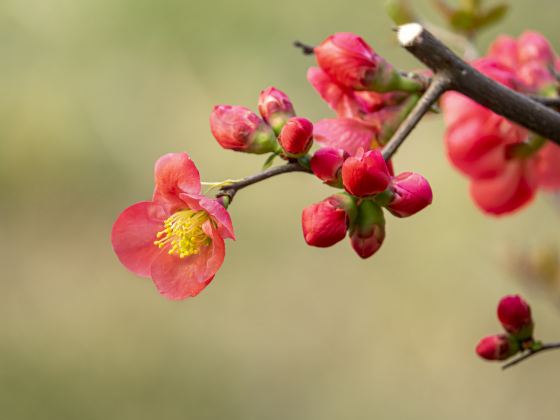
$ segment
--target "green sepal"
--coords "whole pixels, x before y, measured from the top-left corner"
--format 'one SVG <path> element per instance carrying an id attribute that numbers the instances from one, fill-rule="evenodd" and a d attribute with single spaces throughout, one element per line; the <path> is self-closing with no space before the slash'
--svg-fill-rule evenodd
<path id="1" fill-rule="evenodd" d="M 379 206 L 384 207 L 388 205 L 392 202 L 394 196 L 393 191 L 389 188 L 386 190 L 376 195 L 373 199 Z"/>
<path id="2" fill-rule="evenodd" d="M 382 208 L 372 200 L 366 199 L 359 204 L 358 208 L 357 217 L 354 224 L 350 228 L 350 234 L 352 235 L 355 231 L 364 236 L 368 236 L 375 225 L 385 226 L 385 220 Z"/>
<path id="3" fill-rule="evenodd" d="M 358 208 L 356 198 L 349 194 L 345 192 L 342 192 L 334 195 L 336 197 L 337 197 L 342 208 L 344 209 L 348 216 L 349 222 L 349 227 L 353 226 L 358 216 Z"/>
<path id="4" fill-rule="evenodd" d="M 272 166 L 275 159 L 278 155 L 277 153 L 272 153 L 265 161 L 262 166 L 262 169 L 263 171 L 271 167 Z"/>
<path id="5" fill-rule="evenodd" d="M 510 335 L 518 341 L 524 341 L 532 339 L 533 334 L 534 330 L 534 324 L 532 321 L 531 323 L 525 326 L 519 331 L 515 333 L 510 333 Z"/>

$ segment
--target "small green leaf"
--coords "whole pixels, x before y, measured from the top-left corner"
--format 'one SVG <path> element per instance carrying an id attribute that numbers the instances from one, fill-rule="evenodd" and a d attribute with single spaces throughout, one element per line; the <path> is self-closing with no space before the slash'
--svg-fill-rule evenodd
<path id="1" fill-rule="evenodd" d="M 262 169 L 263 171 L 271 167 L 274 161 L 274 160 L 277 156 L 277 154 L 273 153 L 267 158 L 262 167 Z"/>
<path id="2" fill-rule="evenodd" d="M 387 0 L 385 4 L 385 8 L 389 17 L 391 18 L 396 25 L 401 25 L 412 22 L 415 22 L 417 19 L 412 9 L 408 0 Z"/>
<path id="3" fill-rule="evenodd" d="M 456 10 L 450 18 L 450 24 L 452 28 L 458 31 L 463 31 L 467 32 L 472 30 L 477 27 L 477 18 L 472 12 L 464 10 Z"/>
<path id="4" fill-rule="evenodd" d="M 509 10 L 509 5 L 504 3 L 505 4 L 500 4 L 493 7 L 484 12 L 478 16 L 477 28 L 481 28 L 497 23 L 502 20 Z"/>

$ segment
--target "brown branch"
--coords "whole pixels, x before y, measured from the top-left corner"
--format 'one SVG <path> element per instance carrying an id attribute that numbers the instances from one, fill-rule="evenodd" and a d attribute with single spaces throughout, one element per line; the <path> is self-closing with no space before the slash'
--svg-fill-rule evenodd
<path id="1" fill-rule="evenodd" d="M 529 358 L 535 355 L 544 351 L 555 349 L 560 349 L 560 343 L 551 343 L 547 344 L 544 344 L 540 347 L 534 350 L 529 350 L 520 356 L 509 362 L 503 365 L 502 368 L 504 370 L 511 367 L 516 365 Z"/>
<path id="2" fill-rule="evenodd" d="M 301 49 L 303 55 L 313 55 L 314 53 L 314 47 L 310 45 L 303 43 L 299 41 L 294 41 L 293 44 L 294 47 Z"/>
<path id="3" fill-rule="evenodd" d="M 538 102 L 543 105 L 552 108 L 560 108 L 560 97 L 544 97 L 536 95 L 527 95 L 528 97 L 534 101 Z"/>
<path id="4" fill-rule="evenodd" d="M 241 180 L 225 186 L 221 187 L 215 197 L 222 197 L 227 198 L 228 202 L 225 205 L 229 205 L 238 191 L 246 187 L 257 183 L 281 174 L 293 172 L 299 172 L 312 173 L 312 171 L 296 161 L 293 161 L 283 165 L 274 167 L 257 174 L 244 178 Z"/>
<path id="5" fill-rule="evenodd" d="M 432 69 L 435 75 L 445 75 L 450 81 L 450 88 L 463 94 L 500 115 L 560 145 L 560 114 L 533 100 L 500 84 L 484 75 L 469 65 L 455 54 L 427 30 L 417 23 L 401 25 L 398 30 L 398 36 L 400 44 L 418 59 Z"/>
<path id="6" fill-rule="evenodd" d="M 422 118 L 439 98 L 450 86 L 450 81 L 445 74 L 436 74 L 433 78 L 428 88 L 415 106 L 393 135 L 391 139 L 383 149 L 382 153 L 385 160 L 389 160 Z"/>

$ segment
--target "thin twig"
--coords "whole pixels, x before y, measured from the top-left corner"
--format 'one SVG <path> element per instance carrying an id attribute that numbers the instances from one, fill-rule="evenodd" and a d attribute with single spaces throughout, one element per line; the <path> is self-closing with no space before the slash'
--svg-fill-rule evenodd
<path id="1" fill-rule="evenodd" d="M 299 41 L 294 41 L 293 44 L 294 47 L 301 49 L 302 53 L 305 55 L 313 55 L 314 53 L 314 47 L 310 45 L 303 43 Z"/>
<path id="2" fill-rule="evenodd" d="M 432 106 L 436 103 L 439 98 L 450 86 L 450 80 L 443 74 L 436 74 L 432 79 L 431 84 L 407 117 L 401 124 L 388 143 L 383 149 L 382 153 L 385 160 L 389 160 L 427 112 L 429 112 Z"/>
<path id="3" fill-rule="evenodd" d="M 527 95 L 529 98 L 545 106 L 553 108 L 560 108 L 560 97 L 550 98 L 552 97 L 544 97 L 536 95 Z"/>
<path id="4" fill-rule="evenodd" d="M 560 145 L 560 113 L 556 112 L 518 92 L 512 90 L 487 77 L 461 59 L 441 42 L 434 35 L 417 23 L 413 23 L 400 26 L 398 36 L 400 44 L 418 59 L 432 69 L 435 74 L 444 74 L 449 78 L 451 85 L 450 89 L 455 90 L 461 93 L 498 114 Z"/>
<path id="5" fill-rule="evenodd" d="M 529 350 L 525 353 L 511 361 L 503 365 L 502 368 L 504 370 L 510 367 L 514 366 L 523 361 L 535 355 L 544 351 L 555 349 L 560 349 L 560 343 L 550 343 L 548 344 L 544 344 L 540 347 L 535 350 Z"/>
<path id="6" fill-rule="evenodd" d="M 311 170 L 303 166 L 298 161 L 294 161 L 283 165 L 274 167 L 254 175 L 242 179 L 236 182 L 227 185 L 221 188 L 216 195 L 216 197 L 225 197 L 229 200 L 227 204 L 231 203 L 235 195 L 239 190 L 267 179 L 281 174 L 293 172 L 299 172 L 312 173 Z"/>

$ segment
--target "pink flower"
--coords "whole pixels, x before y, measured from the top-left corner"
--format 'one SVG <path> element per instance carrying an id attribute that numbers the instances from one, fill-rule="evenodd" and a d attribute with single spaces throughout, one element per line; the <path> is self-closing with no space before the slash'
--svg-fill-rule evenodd
<path id="1" fill-rule="evenodd" d="M 370 257 L 378 251 L 384 241 L 385 235 L 385 221 L 382 209 L 376 204 L 368 200 L 363 200 L 358 207 L 358 214 L 355 222 L 351 228 L 350 234 L 351 244 L 355 252 L 363 259 Z"/>
<path id="2" fill-rule="evenodd" d="M 548 40 L 540 33 L 532 31 L 526 31 L 518 38 L 518 60 L 523 64 L 536 61 L 540 62 L 543 66 L 552 65 L 554 62 L 556 56 L 552 47 Z"/>
<path id="3" fill-rule="evenodd" d="M 502 325 L 507 332 L 516 336 L 517 339 L 527 339 L 532 336 L 533 328 L 533 322 L 530 307 L 525 300 L 518 295 L 510 295 L 502 298 L 499 303 L 497 313 L 499 319 Z"/>
<path id="4" fill-rule="evenodd" d="M 196 295 L 209 284 L 222 264 L 225 254 L 224 238 L 234 239 L 233 227 L 227 210 L 216 200 L 200 195 L 200 177 L 197 168 L 186 153 L 173 153 L 162 156 L 155 164 L 155 188 L 152 200 L 134 204 L 123 211 L 113 226 L 111 239 L 115 253 L 123 265 L 132 272 L 143 277 L 151 277 L 160 293 L 170 299 L 177 300 Z"/>
<path id="5" fill-rule="evenodd" d="M 228 149 L 250 153 L 261 154 L 275 151 L 277 147 L 276 138 L 271 128 L 263 120 L 250 110 L 244 107 L 240 106 L 219 105 L 214 108 L 210 118 L 210 126 L 212 133 L 217 141 L 224 149 Z"/>
<path id="6" fill-rule="evenodd" d="M 408 217 L 422 210 L 432 202 L 432 190 L 427 180 L 420 174 L 409 172 L 404 172 L 391 179 L 390 189 L 392 193 L 392 199 L 386 207 L 392 214 L 398 217 Z"/>
<path id="7" fill-rule="evenodd" d="M 379 150 L 375 149 L 366 152 L 360 151 L 354 156 L 350 157 L 344 161 L 342 168 L 342 177 L 344 188 L 351 194 L 358 197 L 363 197 L 373 195 L 382 192 L 388 187 L 390 180 L 390 175 L 388 167 Z"/>
<path id="8" fill-rule="evenodd" d="M 328 185 L 340 187 L 342 184 L 341 171 L 343 163 L 349 155 L 342 149 L 327 147 L 322 147 L 315 152 L 310 161 L 310 167 L 314 174 Z"/>
<path id="9" fill-rule="evenodd" d="M 259 111 L 264 120 L 272 127 L 274 131 L 278 134 L 288 119 L 295 116 L 294 106 L 288 96 L 283 92 L 273 87 L 269 87 L 260 93 L 258 105 Z"/>
<path id="10" fill-rule="evenodd" d="M 302 213 L 302 227 L 305 241 L 309 245 L 319 247 L 329 247 L 340 241 L 346 236 L 346 232 L 351 221 L 355 216 L 356 208 L 353 199 L 344 194 L 335 194 L 320 202 L 313 204 L 305 208 Z"/>
<path id="11" fill-rule="evenodd" d="M 505 360 L 517 353 L 519 349 L 518 344 L 510 337 L 504 334 L 488 336 L 480 341 L 476 348 L 476 352 L 480 357 L 490 361 Z"/>
<path id="12" fill-rule="evenodd" d="M 283 149 L 289 157 L 299 157 L 305 155 L 310 148 L 313 142 L 313 124 L 307 119 L 299 117 L 292 117 L 286 122 L 281 131 L 278 140 Z"/>
<path id="13" fill-rule="evenodd" d="M 470 193 L 477 206 L 489 214 L 498 215 L 510 213 L 519 209 L 531 201 L 539 188 L 555 190 L 560 188 L 560 172 L 551 169 L 560 163 L 560 147 L 535 136 L 498 115 L 455 92 L 444 94 L 441 104 L 444 111 L 447 128 L 445 139 L 448 157 L 454 166 L 471 179 Z M 506 37 L 500 37 L 490 49 L 490 58 L 485 58 L 472 63 L 475 67 L 488 76 L 512 89 L 531 94 L 551 77 L 542 73 L 536 65 L 536 61 L 527 62 L 528 53 L 519 54 L 519 42 Z M 533 54 L 538 58 L 543 54 Z"/>
<path id="14" fill-rule="evenodd" d="M 320 67 L 324 71 L 341 86 L 354 90 L 369 90 L 379 92 L 387 92 L 397 90 L 416 92 L 421 89 L 421 85 L 415 81 L 403 77 L 382 57 L 377 54 L 362 38 L 355 34 L 342 32 L 330 36 L 315 49 L 315 56 Z"/>
<path id="15" fill-rule="evenodd" d="M 317 61 L 321 68 L 340 84 L 349 88 L 362 90 L 367 88 L 378 66 L 378 62 L 382 60 L 362 38 L 352 33 L 337 33 L 330 36 L 317 47 L 315 49 L 315 54 Z"/>

